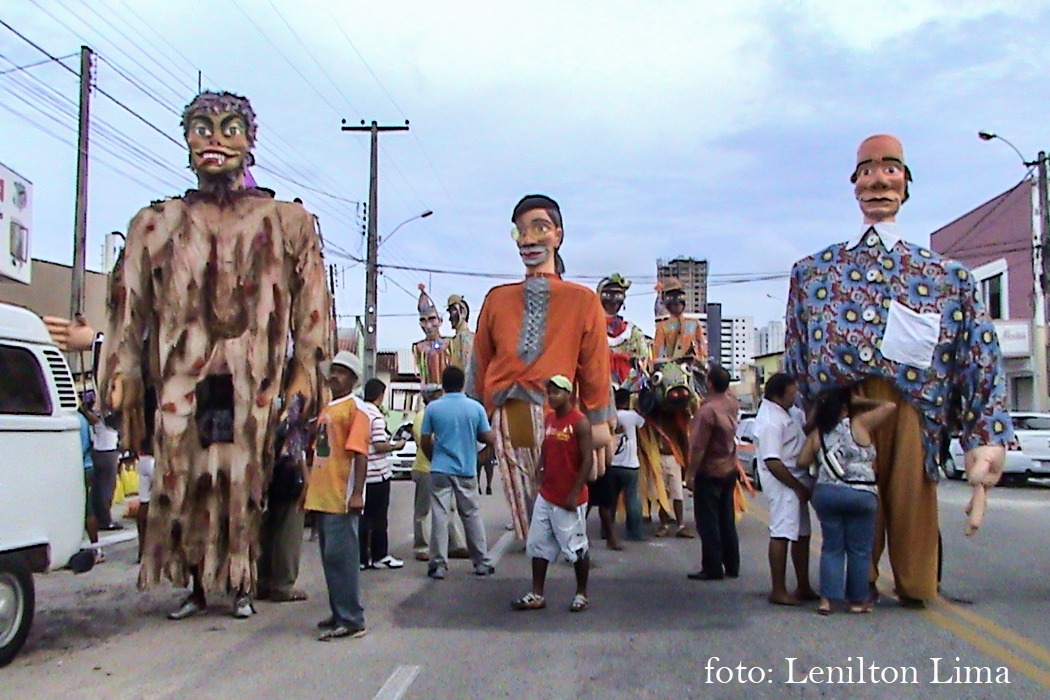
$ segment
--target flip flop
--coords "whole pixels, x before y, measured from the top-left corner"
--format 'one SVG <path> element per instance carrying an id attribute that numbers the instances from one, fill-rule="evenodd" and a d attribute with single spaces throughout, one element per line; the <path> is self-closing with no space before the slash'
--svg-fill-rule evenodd
<path id="1" fill-rule="evenodd" d="M 545 608 L 545 598 L 532 592 L 528 592 L 519 599 L 512 602 L 512 607 L 516 610 L 536 610 Z"/>
<path id="2" fill-rule="evenodd" d="M 586 596 L 580 594 L 576 594 L 570 607 L 570 612 L 575 613 L 585 611 L 589 606 L 589 602 Z"/>

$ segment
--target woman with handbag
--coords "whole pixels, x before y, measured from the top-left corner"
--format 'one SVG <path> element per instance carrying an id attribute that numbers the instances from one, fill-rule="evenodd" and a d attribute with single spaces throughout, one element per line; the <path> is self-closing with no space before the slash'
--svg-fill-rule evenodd
<path id="1" fill-rule="evenodd" d="M 894 403 L 861 398 L 852 394 L 852 387 L 826 391 L 818 396 L 814 411 L 815 428 L 809 435 L 799 455 L 798 465 L 809 467 L 818 479 L 811 500 L 821 525 L 823 540 L 820 564 L 820 602 L 817 613 L 824 615 L 832 613 L 832 601 L 848 600 L 850 613 L 868 613 L 872 608 L 868 598 L 868 578 L 878 502 L 873 431 L 894 413 Z"/>

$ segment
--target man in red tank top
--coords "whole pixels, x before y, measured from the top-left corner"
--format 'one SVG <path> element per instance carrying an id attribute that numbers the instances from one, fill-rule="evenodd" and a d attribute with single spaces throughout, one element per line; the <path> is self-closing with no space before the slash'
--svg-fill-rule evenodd
<path id="1" fill-rule="evenodd" d="M 594 459 L 591 425 L 586 416 L 572 404 L 573 384 L 564 375 L 554 375 L 547 384 L 547 400 L 553 411 L 546 419 L 541 454 L 541 483 L 528 533 L 526 552 L 532 559 L 532 590 L 511 604 L 517 610 L 531 610 L 545 607 L 544 588 L 548 566 L 561 555 L 574 566 L 577 589 L 570 610 L 578 613 L 589 606 L 586 592 L 589 573 L 589 558 L 585 519 L 588 496 L 586 484 Z"/>

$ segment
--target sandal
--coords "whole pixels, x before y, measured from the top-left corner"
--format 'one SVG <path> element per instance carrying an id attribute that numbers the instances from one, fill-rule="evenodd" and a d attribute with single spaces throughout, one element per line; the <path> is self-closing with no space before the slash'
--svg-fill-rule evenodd
<path id="1" fill-rule="evenodd" d="M 865 614 L 873 612 L 873 606 L 869 603 L 854 603 L 849 606 L 849 612 L 852 614 Z"/>
<path id="2" fill-rule="evenodd" d="M 588 598 L 582 594 L 576 594 L 570 607 L 570 612 L 575 613 L 585 611 L 589 606 Z"/>
<path id="3" fill-rule="evenodd" d="M 817 608 L 817 613 L 822 616 L 826 616 L 832 614 L 832 606 L 830 600 L 822 600 L 820 604 Z"/>
<path id="4" fill-rule="evenodd" d="M 528 592 L 519 599 L 512 602 L 512 607 L 516 610 L 536 610 L 545 608 L 545 598 L 532 592 Z"/>

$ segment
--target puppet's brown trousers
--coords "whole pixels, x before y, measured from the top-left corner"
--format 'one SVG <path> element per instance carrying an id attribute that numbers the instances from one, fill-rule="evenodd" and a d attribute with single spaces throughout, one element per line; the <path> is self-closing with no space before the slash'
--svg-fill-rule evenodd
<path id="1" fill-rule="evenodd" d="M 875 432 L 876 468 L 879 497 L 870 579 L 873 583 L 878 577 L 878 562 L 887 546 L 897 594 L 911 599 L 931 600 L 937 597 L 938 573 L 938 508 L 936 483 L 926 476 L 921 423 L 919 413 L 890 383 L 880 378 L 869 378 L 862 383 L 858 393 L 872 399 L 895 402 L 897 412 Z"/>

